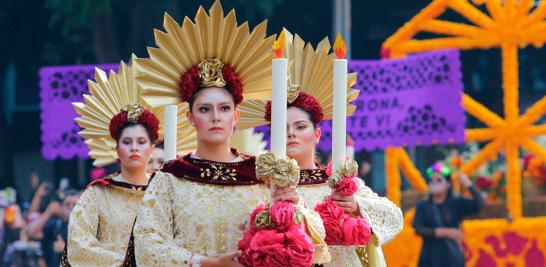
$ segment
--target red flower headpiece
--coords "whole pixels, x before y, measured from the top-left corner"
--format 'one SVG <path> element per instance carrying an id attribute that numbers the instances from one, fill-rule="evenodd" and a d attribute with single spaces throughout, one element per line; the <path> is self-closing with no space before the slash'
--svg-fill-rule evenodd
<path id="1" fill-rule="evenodd" d="M 322 109 L 320 105 L 316 99 L 312 96 L 304 92 L 300 92 L 297 98 L 292 103 L 288 104 L 289 108 L 291 106 L 299 107 L 309 113 L 317 124 L 321 122 L 324 116 Z M 271 101 L 268 101 L 266 105 L 266 109 L 264 117 L 266 121 L 271 121 Z"/>
<path id="2" fill-rule="evenodd" d="M 211 87 L 218 87 L 227 89 L 235 98 L 236 104 L 239 104 L 243 98 L 243 86 L 239 77 L 235 71 L 230 65 L 224 64 L 219 59 L 208 59 L 203 61 L 189 70 L 182 74 L 180 85 L 181 95 L 182 100 L 186 102 L 190 102 L 192 97 L 200 88 Z"/>
<path id="3" fill-rule="evenodd" d="M 111 119 L 109 126 L 110 135 L 114 140 L 118 140 L 121 134 L 121 131 L 128 123 L 141 124 L 145 127 L 149 134 L 150 134 L 151 142 L 155 143 L 158 139 L 159 121 L 155 115 L 149 111 L 143 108 L 138 105 L 129 105 Z"/>

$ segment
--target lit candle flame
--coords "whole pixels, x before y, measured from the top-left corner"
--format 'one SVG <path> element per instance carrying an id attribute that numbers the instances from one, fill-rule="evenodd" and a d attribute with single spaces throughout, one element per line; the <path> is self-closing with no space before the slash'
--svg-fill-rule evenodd
<path id="1" fill-rule="evenodd" d="M 339 59 L 343 59 L 345 58 L 345 54 L 347 49 L 345 44 L 342 38 L 340 33 L 338 33 L 336 40 L 333 47 L 335 53 L 337 58 Z"/>
<path id="2" fill-rule="evenodd" d="M 276 58 L 280 58 L 283 57 L 286 40 L 285 34 L 284 30 L 282 30 L 278 38 L 274 44 L 273 47 L 274 52 L 275 50 L 275 56 Z"/>
<path id="3" fill-rule="evenodd" d="M 347 146 L 354 147 L 354 141 L 349 134 L 346 135 L 347 141 Z"/>

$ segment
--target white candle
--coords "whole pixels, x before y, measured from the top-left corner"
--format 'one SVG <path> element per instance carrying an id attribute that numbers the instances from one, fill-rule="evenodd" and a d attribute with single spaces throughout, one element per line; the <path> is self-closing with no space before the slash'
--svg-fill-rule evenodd
<path id="1" fill-rule="evenodd" d="M 177 147 L 177 105 L 170 105 L 165 107 L 164 120 L 164 143 L 165 157 L 165 161 L 168 161 L 176 159 Z"/>
<path id="2" fill-rule="evenodd" d="M 332 141 L 332 168 L 334 171 L 339 169 L 341 162 L 345 159 L 346 151 L 346 105 L 347 93 L 346 89 L 347 83 L 347 59 L 334 59 L 333 82 L 333 98 Z"/>
<path id="3" fill-rule="evenodd" d="M 286 127 L 287 105 L 287 81 L 288 77 L 287 70 L 287 58 L 277 58 L 272 60 L 272 95 L 271 118 L 271 151 L 277 159 L 286 159 Z"/>

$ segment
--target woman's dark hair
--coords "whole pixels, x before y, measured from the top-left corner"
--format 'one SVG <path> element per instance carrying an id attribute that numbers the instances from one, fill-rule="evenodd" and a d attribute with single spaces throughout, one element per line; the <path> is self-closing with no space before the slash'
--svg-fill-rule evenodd
<path id="1" fill-rule="evenodd" d="M 122 127 L 119 131 L 119 136 L 116 140 L 116 145 L 119 145 L 119 141 L 121 137 L 124 130 L 128 128 L 138 126 L 136 125 L 141 125 L 146 131 L 148 137 L 151 143 L 153 144 L 153 137 L 154 135 L 151 130 L 147 128 L 145 124 L 141 123 L 137 123 L 129 122 L 127 124 Z"/>
<path id="2" fill-rule="evenodd" d="M 300 92 L 297 98 L 293 101 L 288 103 L 287 107 L 297 107 L 305 111 L 308 115 L 315 129 L 319 123 L 324 119 L 324 114 L 320 105 L 318 101 L 312 96 L 304 92 Z M 271 121 L 271 116 L 272 108 L 271 101 L 268 101 L 265 106 L 264 119 L 267 121 Z"/>
<path id="3" fill-rule="evenodd" d="M 228 92 L 232 99 L 235 107 L 237 107 L 237 101 L 236 97 L 232 92 L 225 88 L 217 87 L 207 87 L 205 88 L 200 88 L 197 92 L 193 94 L 188 102 L 189 104 L 189 109 L 191 113 L 192 111 L 194 102 L 198 96 L 203 90 L 211 88 L 216 88 L 223 89 L 227 92 Z"/>
<path id="4" fill-rule="evenodd" d="M 162 141 L 160 141 L 155 144 L 155 148 L 158 148 L 164 150 L 164 142 Z"/>
<path id="5" fill-rule="evenodd" d="M 426 173 L 427 183 L 430 182 L 430 179 L 433 174 L 436 173 L 447 179 L 445 180 L 451 183 L 451 177 L 452 171 L 451 167 L 448 166 L 439 162 L 436 162 L 428 168 L 426 169 Z"/>
<path id="6" fill-rule="evenodd" d="M 110 135 L 116 142 L 118 144 L 123 131 L 127 128 L 140 124 L 146 129 L 148 136 L 152 144 L 158 140 L 159 120 L 154 114 L 144 108 L 135 121 L 134 118 L 130 120 L 128 111 L 122 111 L 114 116 L 110 121 L 109 129 Z"/>
<path id="7" fill-rule="evenodd" d="M 447 181 L 445 182 L 452 183 L 451 175 L 443 175 L 440 173 L 435 173 L 437 174 L 444 178 Z M 431 178 L 429 177 L 428 177 L 425 179 L 427 183 L 430 183 L 431 182 Z"/>
<path id="8" fill-rule="evenodd" d="M 453 185 L 451 177 L 451 175 L 444 175 L 440 173 L 436 172 L 439 175 L 443 177 L 446 181 L 446 182 L 450 184 L 449 189 L 448 187 L 447 195 L 446 199 L 451 199 L 453 195 Z M 430 184 L 431 178 L 429 177 L 427 177 L 427 184 Z"/>
<path id="9" fill-rule="evenodd" d="M 65 198 L 66 200 L 66 197 L 73 196 L 78 196 L 82 193 L 80 191 L 73 189 L 68 189 L 68 190 L 64 192 L 64 197 L 63 202 Z"/>
<path id="10" fill-rule="evenodd" d="M 297 109 L 304 111 L 307 116 L 309 120 L 312 124 L 315 129 L 317 128 L 317 123 L 313 116 L 312 117 L 311 113 L 300 107 L 296 105 L 294 105 L 288 104 L 288 108 L 292 107 L 299 108 Z"/>

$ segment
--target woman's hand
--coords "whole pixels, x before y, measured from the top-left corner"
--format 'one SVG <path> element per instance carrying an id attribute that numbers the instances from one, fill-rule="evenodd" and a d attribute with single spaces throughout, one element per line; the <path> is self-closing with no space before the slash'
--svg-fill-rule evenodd
<path id="1" fill-rule="evenodd" d="M 62 207 L 60 203 L 56 201 L 51 201 L 44 213 L 45 214 L 46 214 L 49 216 L 61 216 L 62 214 Z"/>
<path id="2" fill-rule="evenodd" d="M 333 194 L 332 197 L 333 202 L 341 208 L 342 208 L 345 213 L 352 214 L 358 212 L 359 212 L 359 208 L 358 203 L 356 200 L 356 198 L 355 194 L 347 196 L 343 196 L 338 194 Z"/>
<path id="3" fill-rule="evenodd" d="M 284 187 L 276 187 L 272 194 L 272 200 L 273 202 L 282 201 L 288 201 L 296 205 L 298 204 L 300 199 L 298 191 L 296 186 L 288 186 Z"/>
<path id="4" fill-rule="evenodd" d="M 53 245 L 54 251 L 54 252 L 58 253 L 62 253 L 66 245 L 66 244 L 61 235 L 58 234 L 57 237 L 56 241 L 54 243 L 54 247 Z"/>
<path id="5" fill-rule="evenodd" d="M 43 197 L 48 194 L 49 188 L 48 190 L 49 184 L 48 182 L 42 182 L 37 189 L 35 193 L 37 197 Z"/>
<path id="6" fill-rule="evenodd" d="M 456 228 L 437 228 L 436 227 L 435 232 L 436 237 L 443 238 L 448 238 L 453 240 L 457 242 L 458 243 L 462 243 L 464 239 L 464 234 L 460 229 Z"/>
<path id="7" fill-rule="evenodd" d="M 238 258 L 241 254 L 241 251 L 235 251 L 237 252 L 232 252 L 220 255 L 212 258 L 208 258 L 201 261 L 201 266 L 204 267 L 244 267 L 243 265 L 238 262 Z"/>
<path id="8" fill-rule="evenodd" d="M 472 182 L 465 174 L 459 172 L 457 176 L 459 181 L 460 181 L 461 185 L 463 185 L 464 188 L 468 188 L 472 186 L 473 183 Z"/>

